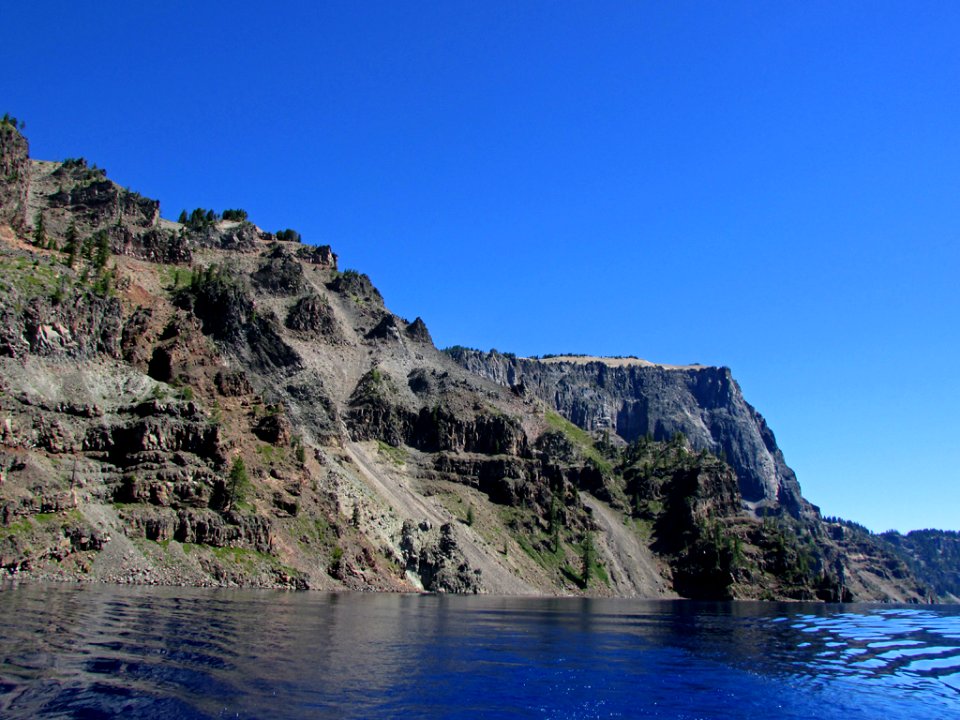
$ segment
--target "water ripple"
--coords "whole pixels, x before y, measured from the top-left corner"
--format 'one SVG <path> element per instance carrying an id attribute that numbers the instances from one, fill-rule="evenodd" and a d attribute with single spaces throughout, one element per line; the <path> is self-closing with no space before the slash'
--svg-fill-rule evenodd
<path id="1" fill-rule="evenodd" d="M 0 591 L 0 717 L 274 718 L 327 717 L 376 717 L 709 718 L 798 720 L 814 716 L 828 720 L 904 716 L 923 720 L 960 715 L 960 622 L 956 608 L 910 608 L 504 598 L 459 598 L 84 587 L 24 586 Z"/>

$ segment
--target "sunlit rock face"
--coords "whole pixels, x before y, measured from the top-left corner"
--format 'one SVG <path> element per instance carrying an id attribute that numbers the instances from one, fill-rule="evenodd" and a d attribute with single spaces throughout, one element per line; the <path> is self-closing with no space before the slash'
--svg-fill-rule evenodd
<path id="1" fill-rule="evenodd" d="M 617 359 L 561 357 L 538 360 L 458 348 L 449 352 L 460 365 L 493 381 L 539 397 L 576 425 L 588 431 L 607 431 L 630 443 L 646 435 L 663 442 L 678 432 L 686 436 L 692 447 L 723 456 L 736 472 L 745 504 L 756 512 L 783 510 L 796 517 L 814 512 L 801 495 L 796 476 L 786 464 L 774 436 L 761 415 L 745 400 L 728 367 L 655 365 L 638 359 Z"/>

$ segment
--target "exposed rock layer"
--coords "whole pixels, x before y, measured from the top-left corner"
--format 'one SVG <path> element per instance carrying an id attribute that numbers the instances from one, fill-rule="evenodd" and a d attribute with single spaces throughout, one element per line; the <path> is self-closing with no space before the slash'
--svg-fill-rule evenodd
<path id="1" fill-rule="evenodd" d="M 538 397 L 576 425 L 588 431 L 608 431 L 631 443 L 647 435 L 656 440 L 667 441 L 677 432 L 685 436 L 696 450 L 704 449 L 727 460 L 737 473 L 743 498 L 754 508 L 784 509 L 796 517 L 812 512 L 802 495 L 794 472 L 787 466 L 773 434 L 761 415 L 745 400 L 729 368 L 698 366 L 676 368 L 626 360 L 612 365 L 602 359 L 587 362 L 582 359 L 540 361 L 497 353 L 455 348 L 449 354 L 465 368 L 501 384 Z"/>

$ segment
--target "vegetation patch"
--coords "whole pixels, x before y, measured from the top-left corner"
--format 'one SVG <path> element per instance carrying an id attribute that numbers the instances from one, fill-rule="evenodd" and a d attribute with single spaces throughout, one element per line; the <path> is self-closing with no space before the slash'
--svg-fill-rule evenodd
<path id="1" fill-rule="evenodd" d="M 546 421 L 551 430 L 559 431 L 589 460 L 593 462 L 602 473 L 609 474 L 613 472 L 613 465 L 597 448 L 593 437 L 588 433 L 553 411 L 547 410 L 545 414 Z"/>
<path id="2" fill-rule="evenodd" d="M 407 453 L 405 449 L 401 447 L 394 447 L 378 439 L 377 444 L 378 453 L 390 462 L 397 467 L 402 467 L 407 462 Z"/>

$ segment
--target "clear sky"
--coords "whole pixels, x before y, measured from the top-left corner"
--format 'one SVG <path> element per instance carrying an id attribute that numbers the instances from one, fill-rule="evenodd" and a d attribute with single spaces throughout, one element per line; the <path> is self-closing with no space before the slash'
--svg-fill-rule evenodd
<path id="1" fill-rule="evenodd" d="M 312 244 L 332 244 L 343 267 L 368 272 L 395 313 L 423 317 L 439 346 L 458 344 L 527 355 L 563 352 L 640 356 L 658 362 L 730 365 L 748 400 L 767 418 L 807 497 L 826 513 L 854 519 L 873 529 L 960 528 L 960 288 L 960 4 L 953 2 L 366 2 L 31 2 L 3 3 L 4 42 L 0 45 L 0 110 L 22 118 L 36 159 L 84 156 L 125 186 L 161 200 L 163 216 L 175 218 L 181 209 L 242 207 L 265 229 L 294 227 Z"/>

